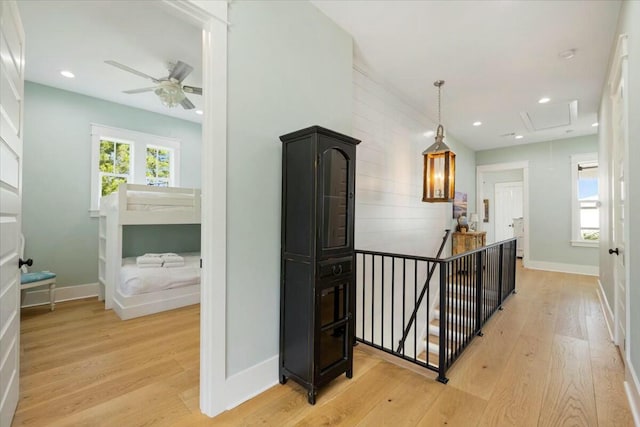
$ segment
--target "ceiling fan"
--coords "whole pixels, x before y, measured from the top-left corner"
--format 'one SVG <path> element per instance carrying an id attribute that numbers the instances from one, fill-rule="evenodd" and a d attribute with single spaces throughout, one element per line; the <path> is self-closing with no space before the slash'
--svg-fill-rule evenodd
<path id="1" fill-rule="evenodd" d="M 202 88 L 182 84 L 183 80 L 192 72 L 193 67 L 181 61 L 169 64 L 169 76 L 161 78 L 156 78 L 112 60 L 106 60 L 105 63 L 152 81 L 157 86 L 123 91 L 123 93 L 134 94 L 153 91 L 160 99 L 162 104 L 170 108 L 176 107 L 179 103 L 184 109 L 192 109 L 196 106 L 186 97 L 186 93 L 198 95 L 202 95 Z"/>

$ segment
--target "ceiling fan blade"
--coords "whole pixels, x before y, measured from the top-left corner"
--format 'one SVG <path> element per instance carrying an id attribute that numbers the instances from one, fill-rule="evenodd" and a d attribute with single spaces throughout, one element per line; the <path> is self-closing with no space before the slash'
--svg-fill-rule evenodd
<path id="1" fill-rule="evenodd" d="M 131 68 L 125 65 L 112 60 L 106 60 L 105 63 L 121 69 L 128 72 L 135 74 L 141 77 L 149 79 L 155 83 L 159 83 L 161 81 L 160 80 L 141 72 Z"/>
<path id="2" fill-rule="evenodd" d="M 156 89 L 156 87 L 146 87 L 148 88 L 144 88 L 129 90 L 123 91 L 123 93 L 132 94 L 134 94 L 148 92 L 152 91 Z"/>
<path id="3" fill-rule="evenodd" d="M 181 82 L 193 71 L 193 67 L 179 60 L 175 65 L 171 71 L 170 75 L 167 77 L 170 79 L 174 79 Z"/>
<path id="4" fill-rule="evenodd" d="M 198 95 L 202 95 L 202 88 L 198 87 L 190 86 L 185 85 L 184 87 L 183 85 L 183 90 L 185 93 L 189 93 Z"/>
<path id="5" fill-rule="evenodd" d="M 195 107 L 195 106 L 189 99 L 185 97 L 181 102 L 182 107 L 185 109 L 194 109 Z"/>

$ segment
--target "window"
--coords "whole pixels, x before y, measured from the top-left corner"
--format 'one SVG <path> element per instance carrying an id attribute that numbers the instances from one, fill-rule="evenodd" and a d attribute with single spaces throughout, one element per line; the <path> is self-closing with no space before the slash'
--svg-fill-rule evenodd
<path id="1" fill-rule="evenodd" d="M 121 183 L 132 183 L 166 187 L 179 185 L 180 144 L 178 140 L 139 132 L 97 125 L 92 125 L 92 168 L 91 201 L 90 211 L 93 216 L 97 216 L 101 197 L 110 194 L 116 190 Z"/>
<path id="2" fill-rule="evenodd" d="M 171 175 L 170 171 L 171 163 L 171 151 L 165 148 L 152 146 L 147 146 L 146 151 L 146 184 L 154 186 L 167 187 L 170 185 L 170 179 Z"/>
<path id="3" fill-rule="evenodd" d="M 598 165 L 597 154 L 593 153 L 572 156 L 572 237 L 571 243 L 575 246 L 598 246 L 600 230 L 599 227 L 599 210 L 600 204 L 598 190 Z"/>
<path id="4" fill-rule="evenodd" d="M 120 183 L 130 182 L 130 172 L 132 169 L 131 143 L 127 142 L 115 141 L 104 139 L 100 141 L 99 168 L 100 192 L 101 196 L 108 195 L 117 189 Z"/>

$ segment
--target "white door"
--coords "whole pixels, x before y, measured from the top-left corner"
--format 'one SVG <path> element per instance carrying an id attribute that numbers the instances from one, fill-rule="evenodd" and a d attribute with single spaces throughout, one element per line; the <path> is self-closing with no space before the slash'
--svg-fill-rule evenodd
<path id="1" fill-rule="evenodd" d="M 520 180 L 519 182 L 495 183 L 495 237 L 495 242 L 500 241 L 514 237 L 514 233 L 513 222 L 514 218 L 519 218 L 523 216 L 523 184 Z"/>
<path id="2" fill-rule="evenodd" d="M 18 401 L 19 375 L 19 331 L 20 333 L 18 246 L 20 229 L 22 164 L 22 126 L 24 79 L 24 34 L 18 11 L 16 2 L 4 0 L 0 2 L 0 237 L 0 422 L 0 426 L 10 426 Z"/>
<path id="3" fill-rule="evenodd" d="M 625 232 L 625 207 L 626 191 L 625 186 L 626 132 L 627 126 L 624 93 L 624 80 L 620 78 L 612 97 L 612 123 L 613 139 L 612 168 L 613 197 L 612 206 L 612 247 L 608 252 L 616 258 L 613 262 L 614 268 L 615 300 L 614 314 L 615 318 L 615 339 L 616 343 L 625 355 L 627 322 L 627 300 L 626 271 Z"/>

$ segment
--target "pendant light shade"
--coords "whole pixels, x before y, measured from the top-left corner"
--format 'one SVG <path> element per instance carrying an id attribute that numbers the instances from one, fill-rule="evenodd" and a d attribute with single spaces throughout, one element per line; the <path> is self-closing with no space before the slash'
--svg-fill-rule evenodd
<path id="1" fill-rule="evenodd" d="M 439 80 L 433 83 L 438 89 L 438 125 L 434 143 L 422 153 L 424 162 L 423 169 L 423 202 L 453 202 L 455 191 L 455 154 L 444 142 L 444 128 L 440 120 L 440 89 L 444 82 L 443 80 Z"/>

